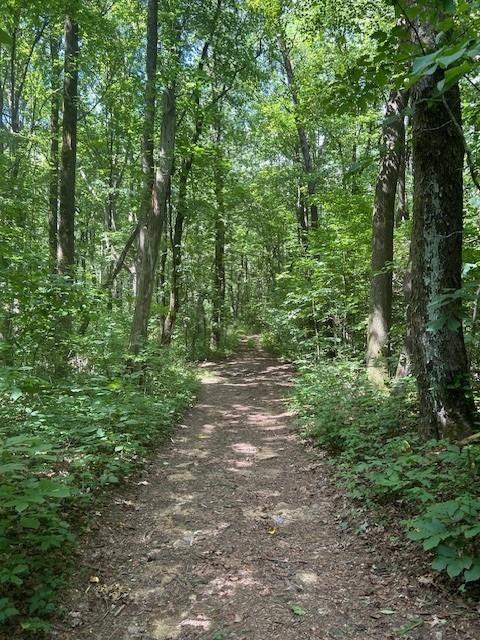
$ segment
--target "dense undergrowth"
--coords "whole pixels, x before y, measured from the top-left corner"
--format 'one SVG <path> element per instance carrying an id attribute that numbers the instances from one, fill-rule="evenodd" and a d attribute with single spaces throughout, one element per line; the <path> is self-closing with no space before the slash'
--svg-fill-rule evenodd
<path id="1" fill-rule="evenodd" d="M 294 404 L 298 414 L 303 435 L 324 447 L 337 459 L 340 474 L 354 497 L 362 500 L 369 507 L 388 507 L 402 523 L 407 537 L 423 544 L 423 549 L 433 555 L 432 567 L 447 574 L 461 586 L 480 579 L 480 446 L 476 444 L 461 446 L 445 441 L 422 441 L 416 431 L 417 409 L 413 380 L 405 379 L 399 389 L 383 395 L 369 385 L 362 363 L 334 360 L 323 360 L 318 363 L 300 364 L 294 396 Z"/>
<path id="2" fill-rule="evenodd" d="M 194 397 L 197 383 L 194 372 L 177 353 L 162 350 L 161 356 L 150 355 L 140 372 L 128 374 L 120 363 L 103 369 L 68 375 L 68 382 L 37 374 L 30 368 L 3 370 L 1 379 L 0 426 L 0 625 L 21 624 L 23 629 L 35 633 L 48 628 L 47 616 L 55 609 L 55 595 L 62 583 L 71 560 L 81 515 L 107 487 L 120 481 L 142 464 L 152 447 L 164 438 Z"/>

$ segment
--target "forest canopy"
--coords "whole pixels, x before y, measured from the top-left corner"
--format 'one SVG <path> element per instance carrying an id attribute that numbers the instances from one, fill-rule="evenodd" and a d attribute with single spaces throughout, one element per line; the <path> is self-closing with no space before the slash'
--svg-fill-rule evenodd
<path id="1" fill-rule="evenodd" d="M 479 393 L 480 207 L 480 2 L 465 0 L 3 0 L 0 17 L 0 624 L 21 623 L 25 632 L 45 629 L 62 576 L 59 567 L 73 542 L 72 521 L 104 488 L 131 473 L 193 400 L 196 387 L 194 363 L 231 354 L 241 335 L 260 335 L 264 347 L 296 364 L 295 400 L 303 432 L 341 459 L 344 478 L 358 499 L 401 502 L 410 536 L 434 554 L 434 567 L 467 584 L 480 579 L 478 411 Z"/>

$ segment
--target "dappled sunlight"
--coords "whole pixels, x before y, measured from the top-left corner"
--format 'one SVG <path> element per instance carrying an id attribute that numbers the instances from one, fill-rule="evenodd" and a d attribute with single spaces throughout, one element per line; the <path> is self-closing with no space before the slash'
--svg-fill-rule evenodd
<path id="1" fill-rule="evenodd" d="M 251 568 L 241 568 L 236 571 L 223 576 L 219 576 L 210 581 L 203 591 L 203 595 L 212 596 L 222 599 L 231 598 L 241 589 L 248 589 L 257 591 L 262 591 L 263 587 L 262 583 L 255 579 Z"/>
<path id="2" fill-rule="evenodd" d="M 269 443 L 274 443 L 284 441 L 289 441 L 296 438 L 293 434 L 287 434 L 285 435 L 281 435 L 267 436 L 263 437 L 262 442 Z"/>
<path id="3" fill-rule="evenodd" d="M 178 472 L 171 474 L 167 476 L 167 480 L 174 482 L 187 482 L 191 481 L 196 480 L 196 476 L 190 471 L 186 470 L 187 471 Z"/>
<path id="4" fill-rule="evenodd" d="M 257 447 L 249 443 L 245 442 L 240 442 L 242 443 L 237 443 L 232 445 L 231 447 L 234 452 L 242 454 L 249 456 L 249 455 L 253 455 L 258 451 Z"/>
<path id="5" fill-rule="evenodd" d="M 226 467 L 226 470 L 234 473 L 238 475 L 245 476 L 251 475 L 251 470 L 238 467 L 239 466 L 228 466 L 230 467 Z"/>
<path id="6" fill-rule="evenodd" d="M 209 435 L 213 433 L 216 428 L 216 425 L 210 424 L 204 424 L 202 428 L 202 433 Z"/>
<path id="7" fill-rule="evenodd" d="M 211 626 L 211 620 L 207 617 L 201 614 L 194 618 L 186 618 L 180 622 L 180 627 L 186 627 L 190 626 L 191 627 L 200 628 L 205 631 L 209 630 Z"/>
<path id="8" fill-rule="evenodd" d="M 289 430 L 289 427 L 286 425 L 273 425 L 271 426 L 264 426 L 260 427 L 260 430 L 265 431 L 275 431 L 273 432 L 280 431 Z"/>
<path id="9" fill-rule="evenodd" d="M 179 635 L 181 630 L 177 622 L 167 618 L 163 618 L 154 622 L 153 625 L 152 633 L 154 640 L 175 640 Z"/>
<path id="10" fill-rule="evenodd" d="M 205 449 L 193 448 L 195 449 L 181 449 L 175 450 L 177 454 L 192 458 L 204 459 L 210 455 L 209 451 Z"/>

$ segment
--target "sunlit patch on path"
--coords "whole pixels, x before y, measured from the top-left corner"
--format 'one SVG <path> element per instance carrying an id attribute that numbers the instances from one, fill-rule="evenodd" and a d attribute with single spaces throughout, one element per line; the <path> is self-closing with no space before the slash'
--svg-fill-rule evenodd
<path id="1" fill-rule="evenodd" d="M 294 432 L 294 419 L 286 404 L 292 375 L 290 367 L 258 351 L 243 353 L 225 363 L 207 363 L 202 366 L 202 391 L 198 403 L 184 418 L 168 447 L 161 450 L 146 470 L 144 481 L 136 482 L 109 512 L 99 516 L 92 526 L 91 543 L 81 559 L 64 622 L 56 628 L 52 637 L 62 640 L 327 640 L 331 639 L 386 640 L 397 638 L 440 640 L 476 638 L 461 630 L 459 618 L 449 618 L 444 602 L 428 588 L 420 592 L 417 581 L 403 571 L 374 538 L 364 539 L 344 525 L 345 499 L 334 484 L 320 455 L 303 447 Z M 412 628 L 407 635 L 398 635 L 409 623 Z M 91 574 L 99 577 L 99 583 L 89 584 Z"/>

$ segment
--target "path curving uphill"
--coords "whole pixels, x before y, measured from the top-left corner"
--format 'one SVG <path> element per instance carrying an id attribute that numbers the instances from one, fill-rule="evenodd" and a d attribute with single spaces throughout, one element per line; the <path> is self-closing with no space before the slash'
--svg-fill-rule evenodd
<path id="1" fill-rule="evenodd" d="M 258 351 L 244 351 L 226 362 L 202 365 L 203 379 L 200 399 L 178 428 L 170 446 L 163 448 L 144 472 L 109 509 L 97 514 L 89 545 L 82 554 L 69 599 L 66 620 L 54 629 L 53 637 L 59 640 L 197 640 L 296 640 L 422 638 L 437 640 L 480 638 L 480 626 L 472 609 L 467 609 L 462 601 L 433 588 L 429 577 L 405 567 L 405 557 L 390 550 L 384 540 L 372 533 L 359 536 L 346 525 L 344 495 L 334 484 L 325 463 L 316 452 L 307 450 L 294 434 L 294 420 L 286 405 L 293 375 L 289 366 Z"/>

